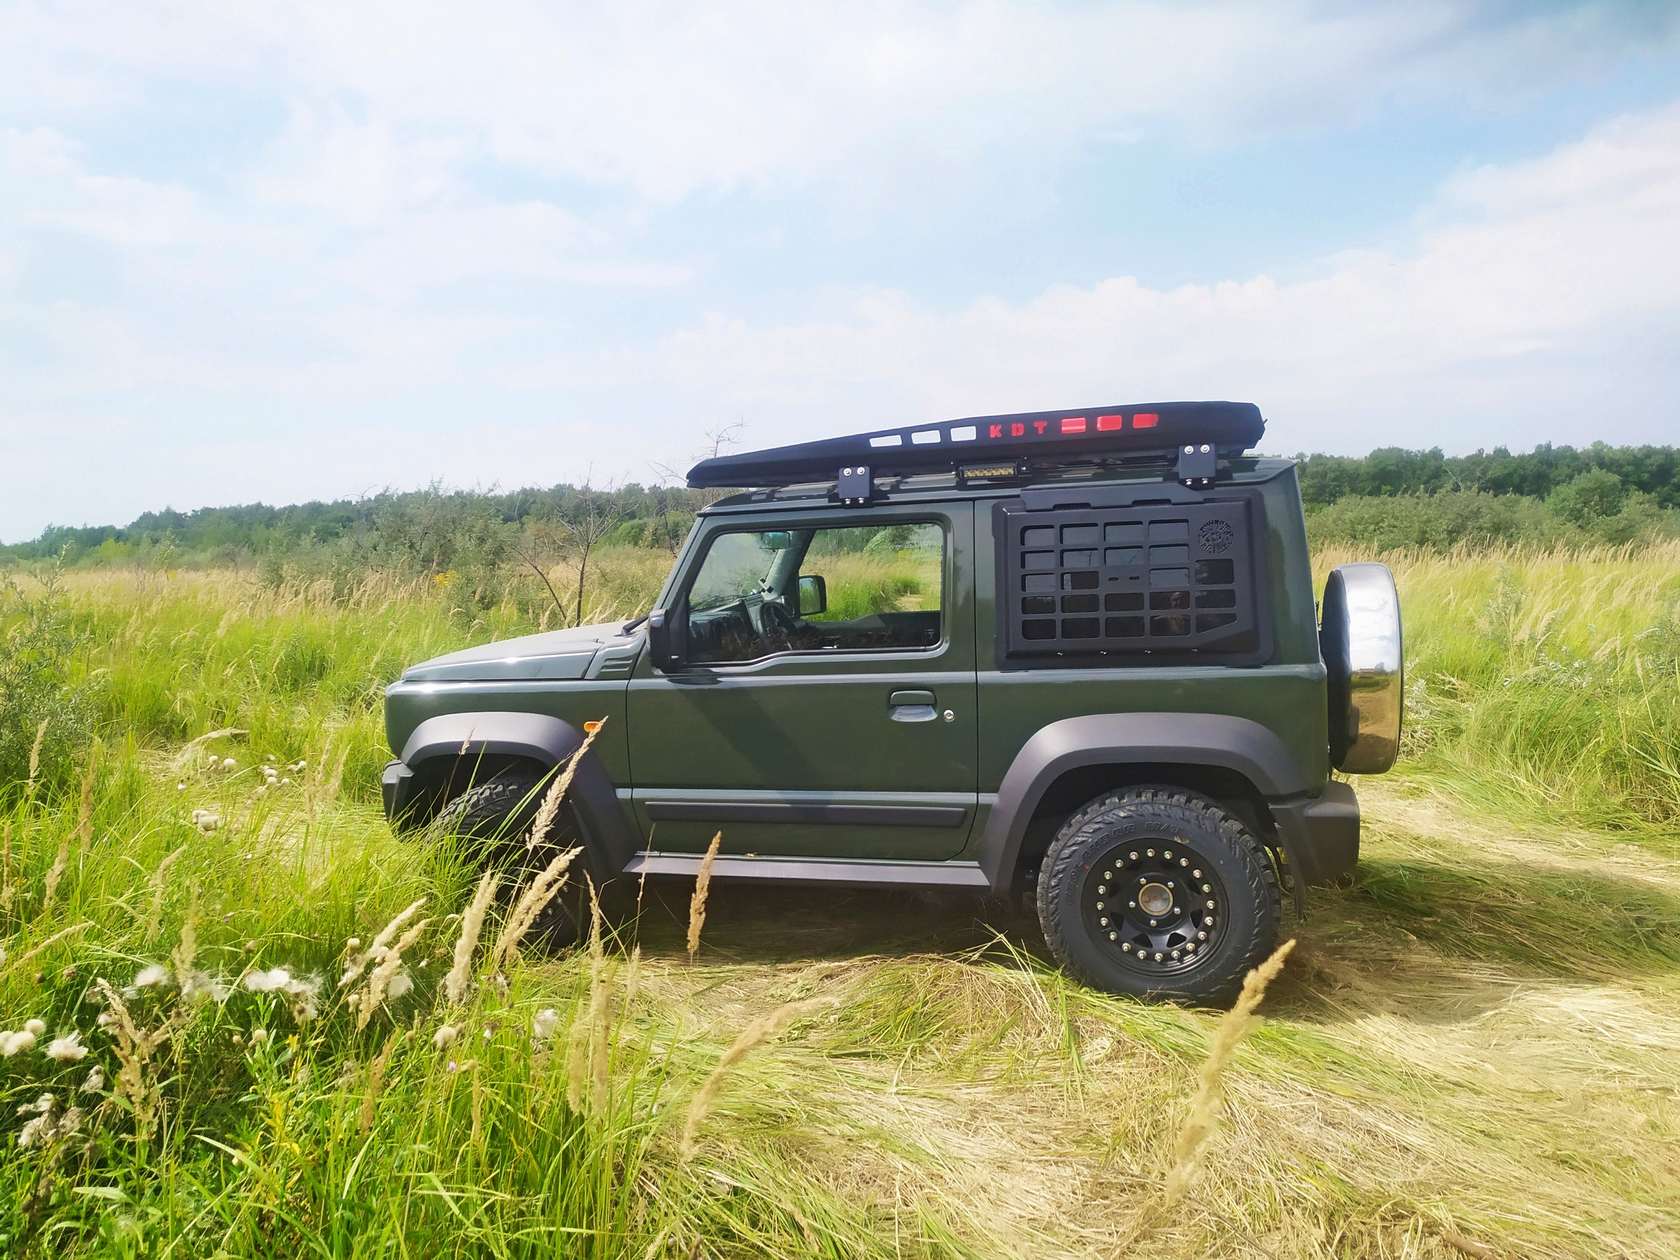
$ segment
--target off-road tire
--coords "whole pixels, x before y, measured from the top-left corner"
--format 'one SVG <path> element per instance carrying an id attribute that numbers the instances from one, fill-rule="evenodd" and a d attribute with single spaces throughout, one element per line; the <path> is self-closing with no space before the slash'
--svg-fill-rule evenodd
<path id="1" fill-rule="evenodd" d="M 1065 970 L 1085 983 L 1112 993 L 1227 1006 L 1235 997 L 1247 972 L 1273 949 L 1281 920 L 1281 892 L 1276 872 L 1264 847 L 1238 817 L 1207 797 L 1171 787 L 1139 787 L 1102 795 L 1068 818 L 1051 842 L 1040 869 L 1036 903 L 1046 941 Z M 1173 917 L 1150 921 L 1131 898 L 1152 885 L 1151 895 L 1184 902 Z M 1172 892 L 1161 892 L 1174 874 Z"/>
<path id="2" fill-rule="evenodd" d="M 503 896 L 511 899 L 553 858 L 556 844 L 567 848 L 577 833 L 571 806 L 563 801 L 552 826 L 548 844 L 536 851 L 526 849 L 526 838 L 540 806 L 547 777 L 534 771 L 505 771 L 450 798 L 438 811 L 434 824 L 445 833 L 485 842 L 484 862 L 504 868 Z M 584 911 L 584 864 L 580 859 L 573 864 L 566 883 L 544 909 L 523 942 L 527 946 L 558 951 L 577 942 Z"/>

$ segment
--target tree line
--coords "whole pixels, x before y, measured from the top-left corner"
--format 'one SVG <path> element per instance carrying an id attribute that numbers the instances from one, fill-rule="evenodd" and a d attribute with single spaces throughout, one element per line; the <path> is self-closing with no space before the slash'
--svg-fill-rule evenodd
<path id="1" fill-rule="evenodd" d="M 258 503 L 182 511 L 168 508 L 143 514 L 126 525 L 50 526 L 34 539 L 0 548 L 0 561 L 60 560 L 73 565 L 128 564 L 275 565 L 321 555 L 344 567 L 372 564 L 434 572 L 528 558 L 531 552 L 628 545 L 676 550 L 699 509 L 717 495 L 679 486 L 630 484 L 609 489 L 564 483 L 504 492 L 429 489 L 283 506 Z M 1363 456 L 1297 455 L 1303 498 L 1315 540 L 1375 546 L 1447 546 L 1459 541 L 1624 542 L 1680 536 L 1680 447 L 1594 445 L 1583 447 L 1543 445 L 1522 453 L 1500 447 L 1461 456 L 1389 446 Z"/>

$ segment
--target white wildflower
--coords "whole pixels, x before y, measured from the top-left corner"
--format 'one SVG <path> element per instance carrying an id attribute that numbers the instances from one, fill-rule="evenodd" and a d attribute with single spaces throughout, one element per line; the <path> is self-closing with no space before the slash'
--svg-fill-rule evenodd
<path id="1" fill-rule="evenodd" d="M 533 1039 L 539 1043 L 548 1041 L 553 1035 L 559 1023 L 559 1012 L 553 1008 L 543 1008 L 537 1012 L 533 1019 Z"/>
<path id="2" fill-rule="evenodd" d="M 11 1057 L 32 1047 L 37 1039 L 37 1034 L 26 1030 L 16 1031 L 0 1031 L 0 1057 Z"/>
<path id="3" fill-rule="evenodd" d="M 32 1035 L 38 1037 L 46 1032 L 46 1026 L 45 1022 L 37 1018 L 32 1018 L 25 1022 L 24 1029 Z"/>
<path id="4" fill-rule="evenodd" d="M 277 967 L 264 971 L 258 971 L 247 974 L 244 979 L 245 988 L 253 992 L 272 992 L 284 990 L 291 984 L 293 979 L 289 970 L 283 967 Z"/>
<path id="5" fill-rule="evenodd" d="M 433 1037 L 434 1047 L 440 1050 L 447 1048 L 457 1040 L 460 1030 L 457 1026 L 445 1024 L 438 1028 Z"/>
<path id="6" fill-rule="evenodd" d="M 199 1002 L 208 999 L 221 1003 L 226 1000 L 230 992 L 229 986 L 221 980 L 202 970 L 194 969 L 181 979 L 181 997 L 190 1002 Z"/>
<path id="7" fill-rule="evenodd" d="M 162 964 L 154 963 L 144 967 L 138 972 L 133 981 L 133 986 L 137 989 L 163 985 L 170 982 L 170 973 L 168 967 Z"/>
<path id="8" fill-rule="evenodd" d="M 399 999 L 411 991 L 413 984 L 411 975 L 405 968 L 392 976 L 386 987 L 386 1000 L 391 1001 Z"/>
<path id="9" fill-rule="evenodd" d="M 231 771 L 237 767 L 237 761 L 231 757 L 227 757 L 221 763 L 221 769 Z"/>
<path id="10" fill-rule="evenodd" d="M 266 1029 L 259 1028 L 252 1031 L 250 1035 L 250 1042 L 254 1045 L 260 1045 L 266 1043 L 269 1039 L 269 1034 Z"/>
<path id="11" fill-rule="evenodd" d="M 56 1062 L 74 1062 L 85 1058 L 88 1052 L 87 1048 L 80 1043 L 80 1033 L 76 1029 L 51 1041 L 46 1048 L 45 1055 Z"/>
<path id="12" fill-rule="evenodd" d="M 108 1029 L 116 1023 L 114 1015 L 108 1010 L 104 1010 L 99 1013 L 96 1020 L 97 1025 L 102 1029 Z"/>
<path id="13" fill-rule="evenodd" d="M 83 1083 L 79 1088 L 81 1093 L 101 1093 L 105 1087 L 105 1079 L 102 1067 L 95 1065 L 89 1072 Z"/>
<path id="14" fill-rule="evenodd" d="M 278 786 L 282 788 L 291 786 L 292 780 L 288 777 L 280 779 Z"/>
<path id="15" fill-rule="evenodd" d="M 187 786 L 185 781 L 178 781 L 176 790 L 179 792 L 184 792 Z"/>

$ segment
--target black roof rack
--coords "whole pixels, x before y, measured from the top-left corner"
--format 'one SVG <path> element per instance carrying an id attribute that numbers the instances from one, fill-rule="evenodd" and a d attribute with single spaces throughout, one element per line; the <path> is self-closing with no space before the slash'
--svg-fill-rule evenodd
<path id="1" fill-rule="evenodd" d="M 991 415 L 872 432 L 705 459 L 688 471 L 690 487 L 774 487 L 835 480 L 836 496 L 847 502 L 865 502 L 872 494 L 873 477 L 947 471 L 986 476 L 1008 475 L 1023 466 L 1151 457 L 1177 461 L 1179 479 L 1190 485 L 1212 484 L 1219 458 L 1237 455 L 1258 443 L 1266 425 L 1254 404 L 1218 401 L 1142 404 Z"/>

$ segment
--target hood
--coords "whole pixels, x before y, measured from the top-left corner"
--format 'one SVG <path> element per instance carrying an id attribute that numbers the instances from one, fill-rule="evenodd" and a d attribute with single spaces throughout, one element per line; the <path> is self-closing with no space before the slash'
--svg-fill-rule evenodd
<path id="1" fill-rule="evenodd" d="M 566 680 L 582 678 L 598 651 L 606 645 L 629 643 L 633 637 L 622 633 L 623 620 L 503 640 L 443 655 L 410 667 L 402 676 L 403 682 L 453 682 L 526 679 Z"/>

